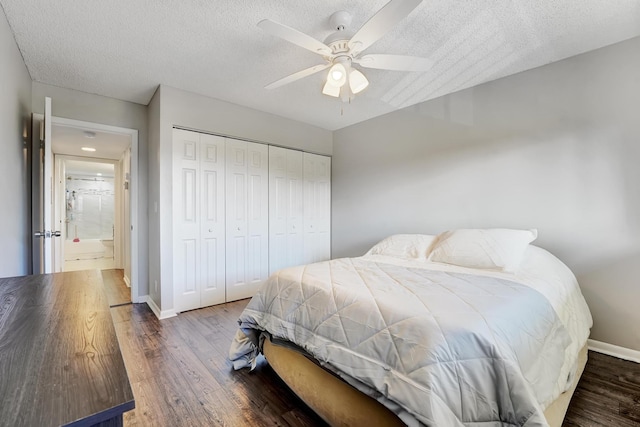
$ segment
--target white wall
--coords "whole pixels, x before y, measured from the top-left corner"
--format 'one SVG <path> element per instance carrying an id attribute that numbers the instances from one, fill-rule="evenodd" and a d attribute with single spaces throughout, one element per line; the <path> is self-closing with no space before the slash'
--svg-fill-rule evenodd
<path id="1" fill-rule="evenodd" d="M 148 229 L 146 223 L 147 213 L 147 166 L 148 162 L 147 113 L 147 107 L 142 105 L 74 90 L 33 82 L 32 91 L 31 107 L 33 112 L 42 114 L 44 107 L 44 99 L 47 95 L 52 98 L 52 116 L 66 118 L 138 130 L 138 216 L 139 226 L 137 231 L 138 235 L 138 252 L 137 256 L 138 270 L 138 296 L 143 297 L 149 293 L 148 284 Z"/>
<path id="2" fill-rule="evenodd" d="M 31 235 L 30 188 L 31 179 L 29 174 L 30 154 L 29 145 L 31 101 L 31 79 L 3 12 L 0 7 L 0 167 L 1 174 L 0 183 L 0 220 L 3 228 L 0 237 L 0 278 L 28 274 L 31 268 L 30 255 Z"/>
<path id="3" fill-rule="evenodd" d="M 498 227 L 539 228 L 537 244 L 556 254 L 575 271 L 595 320 L 591 338 L 640 351 L 640 312 L 636 309 L 640 296 L 640 66 L 640 37 L 618 44 L 446 96 L 334 132 L 333 150 L 332 247 L 334 257 L 361 255 L 378 240 L 392 233 L 437 233 L 450 228 L 475 227 Z"/>
<path id="4" fill-rule="evenodd" d="M 332 132 L 323 129 L 252 109 L 165 86 L 161 86 L 152 99 L 150 106 L 150 121 L 155 126 L 159 116 L 159 134 L 155 129 L 150 131 L 150 198 L 151 213 L 149 234 L 152 239 L 159 239 L 150 242 L 150 253 L 149 272 L 152 285 L 158 279 L 160 295 L 151 292 L 152 299 L 161 311 L 161 315 L 170 315 L 173 309 L 172 256 L 172 127 L 176 126 L 277 145 L 328 155 L 332 154 Z M 158 213 L 152 211 L 157 202 Z"/>

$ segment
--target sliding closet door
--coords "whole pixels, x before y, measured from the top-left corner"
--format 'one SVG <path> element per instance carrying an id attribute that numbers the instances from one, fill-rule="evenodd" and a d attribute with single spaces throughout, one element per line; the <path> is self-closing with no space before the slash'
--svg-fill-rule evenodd
<path id="1" fill-rule="evenodd" d="M 287 227 L 288 231 L 287 240 L 287 253 L 288 265 L 291 266 L 304 264 L 304 210 L 303 187 L 303 154 L 301 151 L 287 150 L 287 178 L 289 194 L 289 201 L 287 219 Z"/>
<path id="2" fill-rule="evenodd" d="M 225 297 L 224 280 L 225 273 L 223 199 L 224 181 L 224 139 L 213 136 L 175 129 L 173 135 L 173 253 L 174 257 L 173 270 L 174 297 L 177 311 L 183 311 L 223 302 Z"/>
<path id="3" fill-rule="evenodd" d="M 304 263 L 313 263 L 330 259 L 330 245 L 331 181 L 331 158 L 326 156 L 304 153 L 303 157 L 304 193 Z"/>
<path id="4" fill-rule="evenodd" d="M 227 302 L 252 296 L 267 278 L 268 246 L 268 148 L 264 145 L 229 139 L 226 143 L 227 156 L 226 163 L 226 219 L 227 225 L 226 250 L 227 254 L 226 283 Z"/>
<path id="5" fill-rule="evenodd" d="M 201 156 L 200 191 L 201 209 L 200 233 L 201 245 L 200 269 L 202 286 L 201 291 L 201 306 L 207 306 L 221 303 L 225 301 L 225 199 L 224 195 L 225 187 L 225 147 L 224 138 L 212 135 L 202 134 L 200 148 Z"/>
<path id="6" fill-rule="evenodd" d="M 254 143 L 248 143 L 248 168 L 249 184 L 247 197 L 248 201 L 248 252 L 247 265 L 248 285 L 252 296 L 268 278 L 269 274 L 269 180 L 268 170 L 269 164 L 268 158 L 269 154 L 267 145 Z"/>
<path id="7" fill-rule="evenodd" d="M 278 147 L 269 147 L 269 268 L 270 274 L 282 268 L 302 264 L 304 260 L 303 253 L 304 225 L 303 218 L 303 193 L 302 152 Z"/>

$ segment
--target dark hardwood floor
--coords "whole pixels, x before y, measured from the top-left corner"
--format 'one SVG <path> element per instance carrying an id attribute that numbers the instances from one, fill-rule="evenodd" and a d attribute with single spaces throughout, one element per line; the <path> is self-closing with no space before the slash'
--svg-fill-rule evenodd
<path id="1" fill-rule="evenodd" d="M 237 328 L 236 319 L 249 300 L 182 313 L 177 317 L 159 321 L 146 305 L 138 304 L 114 307 L 111 311 L 136 402 L 136 409 L 123 415 L 126 426 L 319 426 L 325 424 L 291 392 L 285 386 L 267 364 L 261 364 L 253 373 L 246 370 L 234 371 L 227 357 L 229 346 Z"/>
<path id="2" fill-rule="evenodd" d="M 102 277 L 104 284 L 104 288 L 106 293 L 109 306 L 113 307 L 114 306 L 131 303 L 131 289 L 126 284 L 124 280 L 124 270 L 120 269 L 106 269 L 101 271 Z"/>
<path id="3" fill-rule="evenodd" d="M 266 363 L 261 363 L 253 373 L 246 370 L 234 371 L 226 356 L 230 343 L 237 329 L 236 321 L 248 300 L 182 313 L 177 317 L 159 321 L 145 303 L 112 307 L 111 311 L 136 402 L 136 409 L 124 414 L 125 426 L 324 426 L 325 424 L 288 389 Z M 564 426 L 640 426 L 640 365 L 596 353 L 590 352 L 587 367 L 574 396 Z"/>
<path id="4" fill-rule="evenodd" d="M 623 427 L 640 426 L 640 364 L 622 360 L 590 351 L 587 365 L 571 402 L 564 426 L 610 426 Z"/>

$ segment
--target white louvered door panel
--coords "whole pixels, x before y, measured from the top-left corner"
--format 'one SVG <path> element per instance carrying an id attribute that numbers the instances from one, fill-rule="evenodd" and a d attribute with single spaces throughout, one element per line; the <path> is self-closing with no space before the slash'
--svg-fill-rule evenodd
<path id="1" fill-rule="evenodd" d="M 197 133 L 174 129 L 173 136 L 173 252 L 174 256 L 173 279 L 175 306 L 177 311 L 183 311 L 201 307 L 200 251 L 201 247 L 200 230 L 200 137 Z"/>
<path id="2" fill-rule="evenodd" d="M 227 139 L 227 208 L 226 212 L 227 222 L 227 262 L 226 299 L 232 301 L 253 296 L 268 276 L 268 149 L 266 145 Z"/>
<path id="3" fill-rule="evenodd" d="M 270 146 L 269 149 L 269 273 L 271 274 L 280 269 L 287 266 L 287 222 L 288 202 L 289 194 L 287 182 L 287 150 L 283 148 Z"/>
<path id="4" fill-rule="evenodd" d="M 330 192 L 331 158 L 326 156 L 304 153 L 304 167 L 303 171 L 304 177 L 304 263 L 311 263 L 330 259 L 330 209 L 331 197 Z"/>
<path id="5" fill-rule="evenodd" d="M 200 140 L 200 175 L 201 185 L 200 189 L 201 213 L 200 230 L 201 248 L 200 255 L 201 303 L 202 307 L 225 302 L 225 200 L 225 138 L 201 133 Z"/>

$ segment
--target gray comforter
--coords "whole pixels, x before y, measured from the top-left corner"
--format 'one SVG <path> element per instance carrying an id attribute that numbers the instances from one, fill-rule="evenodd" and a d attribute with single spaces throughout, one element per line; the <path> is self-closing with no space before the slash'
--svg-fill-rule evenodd
<path id="1" fill-rule="evenodd" d="M 297 344 L 326 366 L 352 383 L 364 385 L 377 398 L 398 413 L 405 422 L 417 421 L 428 426 L 547 426 L 540 403 L 550 401 L 564 361 L 565 351 L 571 341 L 562 323 L 545 297 L 526 285 L 498 278 L 373 262 L 364 258 L 347 258 L 281 270 L 272 276 L 243 312 L 239 321 L 242 331 L 267 331 L 274 336 Z M 236 367 L 249 366 L 256 353 L 255 344 L 239 333 L 230 350 L 230 357 Z"/>

